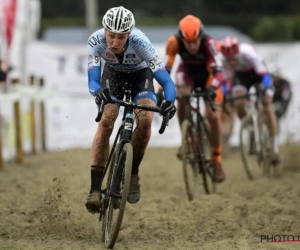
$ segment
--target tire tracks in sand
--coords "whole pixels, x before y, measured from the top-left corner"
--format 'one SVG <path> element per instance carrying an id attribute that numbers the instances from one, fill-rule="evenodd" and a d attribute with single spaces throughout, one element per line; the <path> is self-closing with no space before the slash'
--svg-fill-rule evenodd
<path id="1" fill-rule="evenodd" d="M 141 167 L 141 186 L 142 197 L 140 203 L 133 205 L 127 205 L 121 232 L 115 249 L 145 250 L 150 249 L 198 249 L 205 250 L 220 249 L 224 250 L 273 249 L 299 249 L 299 243 L 287 243 L 269 244 L 260 242 L 260 234 L 300 234 L 300 173 L 284 172 L 279 178 L 269 180 L 262 178 L 250 182 L 241 167 L 238 154 L 233 153 L 224 159 L 224 164 L 228 177 L 225 183 L 217 186 L 217 193 L 208 196 L 202 195 L 196 201 L 188 202 L 185 193 L 180 162 L 175 158 L 176 148 L 149 148 Z M 51 249 L 90 249 L 105 249 L 100 243 L 97 217 L 86 212 L 84 205 L 90 182 L 89 161 L 90 150 L 75 149 L 63 152 L 44 153 L 33 157 L 28 157 L 25 166 L 16 166 L 9 163 L 0 174 L 0 198 L 1 202 L 0 217 L 0 249 Z"/>

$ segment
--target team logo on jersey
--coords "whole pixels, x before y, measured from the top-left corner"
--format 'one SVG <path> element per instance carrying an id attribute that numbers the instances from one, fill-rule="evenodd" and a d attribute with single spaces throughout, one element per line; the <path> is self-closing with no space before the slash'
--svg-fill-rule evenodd
<path id="1" fill-rule="evenodd" d="M 144 92 L 140 92 L 139 91 L 138 96 L 147 96 L 148 94 L 148 92 L 146 91 L 142 91 Z"/>
<path id="2" fill-rule="evenodd" d="M 139 61 L 134 59 L 127 59 L 129 60 L 125 60 L 125 64 L 138 64 Z"/>
<path id="3" fill-rule="evenodd" d="M 128 54 L 127 53 L 126 58 L 135 58 L 136 57 L 135 54 Z"/>
<path id="4" fill-rule="evenodd" d="M 100 44 L 104 42 L 105 40 L 100 38 L 100 36 L 98 35 L 96 36 L 92 36 L 88 41 L 88 45 L 92 47 L 97 46 L 95 45 Z"/>

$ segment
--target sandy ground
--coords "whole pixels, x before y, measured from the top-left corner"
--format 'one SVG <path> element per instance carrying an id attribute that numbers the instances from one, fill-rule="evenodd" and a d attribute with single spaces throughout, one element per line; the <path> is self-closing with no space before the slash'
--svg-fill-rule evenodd
<path id="1" fill-rule="evenodd" d="M 180 163 L 175 157 L 176 149 L 148 149 L 141 170 L 142 198 L 138 204 L 127 206 L 124 220 L 115 249 L 146 250 L 181 249 L 185 250 L 192 249 L 211 250 L 222 249 L 226 250 L 271 249 L 300 249 L 300 243 L 271 243 L 261 242 L 261 234 L 276 235 L 300 235 L 300 175 L 298 171 L 299 149 L 284 158 L 287 164 L 277 178 L 270 179 L 260 178 L 250 182 L 247 178 L 241 166 L 238 153 L 227 153 L 224 162 L 228 177 L 225 183 L 218 185 L 218 193 L 207 196 L 203 194 L 195 201 L 187 202 Z M 105 249 L 99 239 L 99 224 L 96 216 L 87 213 L 84 204 L 90 183 L 89 150 L 76 149 L 64 152 L 47 153 L 28 157 L 24 166 L 6 165 L 5 170 L 0 173 L 0 250 L 13 249 L 41 250 L 68 249 L 76 250 L 83 249 L 93 250 Z"/>

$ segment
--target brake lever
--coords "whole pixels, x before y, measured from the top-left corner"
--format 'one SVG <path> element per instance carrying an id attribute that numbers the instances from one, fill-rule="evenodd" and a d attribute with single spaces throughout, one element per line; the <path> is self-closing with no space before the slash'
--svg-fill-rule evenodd
<path id="1" fill-rule="evenodd" d="M 104 106 L 104 102 L 102 101 L 100 106 L 98 106 L 98 113 L 96 119 L 95 117 L 95 122 L 99 122 L 101 120 L 103 112 Z"/>

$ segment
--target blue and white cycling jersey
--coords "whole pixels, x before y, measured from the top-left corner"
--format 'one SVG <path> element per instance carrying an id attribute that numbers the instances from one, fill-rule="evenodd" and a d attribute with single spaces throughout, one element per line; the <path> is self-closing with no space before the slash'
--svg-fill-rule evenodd
<path id="1" fill-rule="evenodd" d="M 173 81 L 167 71 L 161 59 L 157 56 L 154 48 L 148 38 L 143 32 L 136 28 L 131 32 L 126 44 L 122 64 L 120 64 L 116 56 L 109 50 L 106 42 L 104 29 L 101 29 L 93 33 L 89 38 L 87 44 L 87 49 L 89 57 L 88 60 L 88 68 L 89 88 L 90 94 L 95 95 L 101 87 L 101 58 L 103 58 L 110 68 L 115 69 L 113 70 L 124 72 L 129 74 L 148 67 L 152 70 L 154 78 L 161 84 L 164 90 L 165 98 L 174 102 L 176 97 L 176 89 Z"/>

